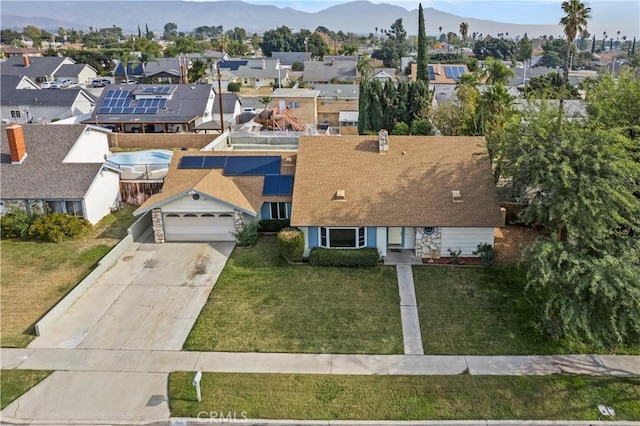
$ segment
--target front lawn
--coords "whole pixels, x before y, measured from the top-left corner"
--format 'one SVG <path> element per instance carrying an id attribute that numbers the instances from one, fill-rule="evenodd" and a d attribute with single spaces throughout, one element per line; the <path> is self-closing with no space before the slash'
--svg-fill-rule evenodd
<path id="1" fill-rule="evenodd" d="M 2 370 L 0 373 L 0 410 L 4 408 L 19 397 L 50 375 L 53 371 L 39 370 Z"/>
<path id="2" fill-rule="evenodd" d="M 3 240 L 0 246 L 0 255 L 2 259 L 2 267 L 0 273 L 0 313 L 2 320 L 0 343 L 2 347 L 25 347 L 35 338 L 33 324 L 53 306 L 85 276 L 89 273 L 96 263 L 101 258 L 126 235 L 126 229 L 137 219 L 131 215 L 136 206 L 126 206 L 114 214 L 109 215 L 96 225 L 91 235 L 75 240 L 58 243 L 12 240 Z"/>
<path id="3" fill-rule="evenodd" d="M 592 353 L 639 354 L 640 350 L 637 345 L 611 348 L 596 348 L 543 335 L 535 329 L 535 311 L 524 295 L 525 278 L 522 271 L 515 267 L 506 267 L 489 270 L 466 268 L 424 266 L 413 268 L 416 294 L 424 349 L 426 354 L 490 355 Z"/>
<path id="4" fill-rule="evenodd" d="M 313 419 L 360 420 L 470 420 L 485 419 L 540 420 L 600 420 L 597 404 L 603 404 L 616 409 L 616 420 L 640 420 L 640 378 L 626 378 L 567 376 L 378 376 L 204 373 L 201 381 L 202 402 L 197 402 L 192 384 L 193 372 L 176 372 L 169 376 L 169 396 L 171 415 L 175 417 L 195 417 L 207 412 L 235 414 L 235 418 L 309 420 Z"/>
<path id="5" fill-rule="evenodd" d="M 234 251 L 184 345 L 185 350 L 243 352 L 363 353 L 384 354 L 399 354 L 403 352 L 403 343 L 396 273 L 393 267 L 355 268 L 317 267 L 285 264 L 279 257 L 276 236 L 261 236 L 253 248 L 238 248 Z"/>

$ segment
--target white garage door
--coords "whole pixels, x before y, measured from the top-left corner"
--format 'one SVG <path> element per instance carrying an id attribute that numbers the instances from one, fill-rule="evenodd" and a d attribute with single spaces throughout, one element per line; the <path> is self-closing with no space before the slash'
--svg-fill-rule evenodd
<path id="1" fill-rule="evenodd" d="M 233 213 L 164 213 L 165 241 L 235 241 L 233 234 L 235 231 Z"/>

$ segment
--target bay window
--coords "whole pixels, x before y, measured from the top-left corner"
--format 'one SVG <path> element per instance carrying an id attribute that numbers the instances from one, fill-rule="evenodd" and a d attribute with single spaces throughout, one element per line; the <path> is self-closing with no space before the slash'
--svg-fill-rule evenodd
<path id="1" fill-rule="evenodd" d="M 359 248 L 366 247 L 366 227 L 348 228 L 336 228 L 320 227 L 320 246 L 327 248 Z"/>

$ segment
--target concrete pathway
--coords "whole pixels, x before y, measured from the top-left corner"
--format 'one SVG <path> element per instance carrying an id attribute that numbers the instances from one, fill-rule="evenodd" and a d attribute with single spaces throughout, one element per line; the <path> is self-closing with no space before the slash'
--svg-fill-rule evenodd
<path id="1" fill-rule="evenodd" d="M 412 270 L 411 265 L 405 264 L 398 264 L 396 267 L 399 290 L 401 301 L 400 303 L 405 355 L 420 355 L 424 354 L 423 346 L 418 313 Z"/>
<path id="2" fill-rule="evenodd" d="M 135 244 L 125 253 L 114 267 L 109 270 L 41 336 L 30 343 L 29 348 L 79 348 L 149 350 L 180 350 L 207 299 L 233 248 L 233 243 L 203 243 Z"/>
<path id="3" fill-rule="evenodd" d="M 76 349 L 19 349 L 1 348 L 0 355 L 2 369 L 48 369 L 61 371 L 96 372 L 168 373 L 174 371 L 191 371 L 253 373 L 277 373 L 359 375 L 538 375 L 571 374 L 626 377 L 640 376 L 640 356 L 604 355 L 496 356 L 482 356 L 390 355 L 307 354 L 265 353 L 193 352 L 128 350 Z"/>

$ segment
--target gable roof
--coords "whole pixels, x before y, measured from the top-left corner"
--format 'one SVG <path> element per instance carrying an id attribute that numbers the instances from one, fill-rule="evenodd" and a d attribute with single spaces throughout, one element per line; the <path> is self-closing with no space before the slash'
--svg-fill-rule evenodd
<path id="1" fill-rule="evenodd" d="M 305 61 L 304 65 L 303 80 L 308 82 L 325 81 L 330 81 L 334 78 L 341 81 L 355 81 L 357 74 L 356 68 L 357 62 L 348 60 L 332 60 L 327 61 Z"/>
<path id="2" fill-rule="evenodd" d="M 165 73 L 179 77 L 181 73 L 180 70 L 180 66 L 178 58 L 155 58 L 148 61 L 144 66 L 143 76 L 150 77 L 161 73 Z"/>
<path id="3" fill-rule="evenodd" d="M 139 215 L 154 208 L 158 208 L 175 200 L 187 194 L 191 189 L 212 199 L 218 200 L 236 207 L 249 214 L 256 216 L 264 202 L 284 202 L 291 201 L 291 196 L 262 196 L 264 181 L 264 176 L 224 176 L 220 169 L 182 169 L 178 167 L 183 156 L 280 156 L 282 159 L 280 175 L 291 175 L 294 169 L 284 166 L 284 158 L 295 157 L 295 153 L 269 151 L 265 152 L 249 151 L 242 152 L 226 151 L 175 151 L 170 164 L 163 187 L 161 192 L 153 195 L 133 213 Z"/>
<path id="4" fill-rule="evenodd" d="M 389 153 L 379 154 L 377 136 L 301 137 L 299 142 L 291 221 L 292 226 L 499 226 L 501 222 L 500 210 L 483 137 L 441 137 L 389 136 Z M 454 203 L 451 196 L 454 189 L 461 192 L 463 202 Z M 338 190 L 345 190 L 345 201 L 337 201 L 333 199 Z"/>
<path id="5" fill-rule="evenodd" d="M 319 91 L 319 97 L 322 98 L 349 99 L 359 99 L 359 85 L 353 84 L 316 84 L 312 86 L 314 89 Z"/>
<path id="6" fill-rule="evenodd" d="M 210 95 L 212 95 L 212 84 L 198 84 L 160 85 L 154 84 L 122 85 L 117 84 L 106 86 L 97 102 L 96 107 L 87 123 L 127 123 L 131 122 L 156 123 L 186 123 L 204 115 Z M 166 102 L 166 108 L 159 108 L 155 114 L 118 113 L 100 113 L 100 108 L 108 94 L 110 90 L 123 91 L 129 91 L 128 96 L 121 99 L 127 99 L 128 105 L 132 105 L 136 96 L 146 88 L 153 87 L 170 87 L 172 91 L 171 97 Z"/>
<path id="7" fill-rule="evenodd" d="M 234 93 L 222 93 L 220 95 L 222 99 L 222 107 L 223 113 L 235 113 L 236 103 L 240 103 L 239 97 Z M 218 113 L 219 115 L 220 110 L 220 106 L 219 97 L 214 100 L 213 110 L 213 114 Z"/>
<path id="8" fill-rule="evenodd" d="M 43 77 L 55 74 L 56 70 L 66 62 L 72 62 L 71 59 L 63 57 L 29 57 L 29 66 L 25 68 L 23 57 L 11 57 L 0 63 L 0 75 L 16 75 L 34 77 L 32 78 Z"/>
<path id="9" fill-rule="evenodd" d="M 0 197 L 4 199 L 36 199 L 59 198 L 79 199 L 84 197 L 95 177 L 102 167 L 102 163 L 66 163 L 62 162 L 79 137 L 87 126 L 83 125 L 61 125 L 32 124 L 22 126 L 26 145 L 27 156 L 22 164 L 12 165 L 6 133 L 6 125 L 2 125 L 0 155 L 0 175 L 2 182 L 0 189 Z"/>
<path id="10" fill-rule="evenodd" d="M 4 106 L 15 106 L 48 107 L 52 106 L 63 107 L 70 107 L 81 97 L 85 98 L 90 102 L 95 103 L 95 98 L 91 95 L 80 88 L 70 88 L 61 90 L 45 89 L 17 89 L 16 87 L 21 77 L 17 76 L 3 76 L 0 80 L 0 88 L 2 95 L 0 98 L 0 104 Z"/>
<path id="11" fill-rule="evenodd" d="M 271 95 L 272 98 L 317 98 L 319 94 L 319 90 L 313 90 L 305 88 L 304 89 L 286 88 L 280 88 L 273 91 Z"/>
<path id="12" fill-rule="evenodd" d="M 65 77 L 72 76 L 76 76 L 80 74 L 84 69 L 88 67 L 93 71 L 97 73 L 98 72 L 94 68 L 87 64 L 64 64 L 55 72 L 56 76 L 61 76 Z"/>
<path id="13" fill-rule="evenodd" d="M 271 52 L 271 59 L 279 59 L 281 65 L 291 66 L 295 62 L 302 62 L 311 60 L 311 52 Z"/>
<path id="14" fill-rule="evenodd" d="M 141 62 L 137 61 L 129 61 L 127 64 L 127 77 L 138 76 L 142 76 L 144 73 L 144 68 Z M 125 76 L 124 68 L 120 61 L 116 66 L 113 72 L 113 76 Z"/>
<path id="15" fill-rule="evenodd" d="M 221 70 L 227 69 L 235 76 L 245 78 L 278 78 L 278 76 L 284 77 L 287 71 L 284 69 L 280 70 L 280 64 L 277 59 L 259 58 L 246 58 L 248 59 L 236 60 L 223 60 L 219 62 Z"/>

